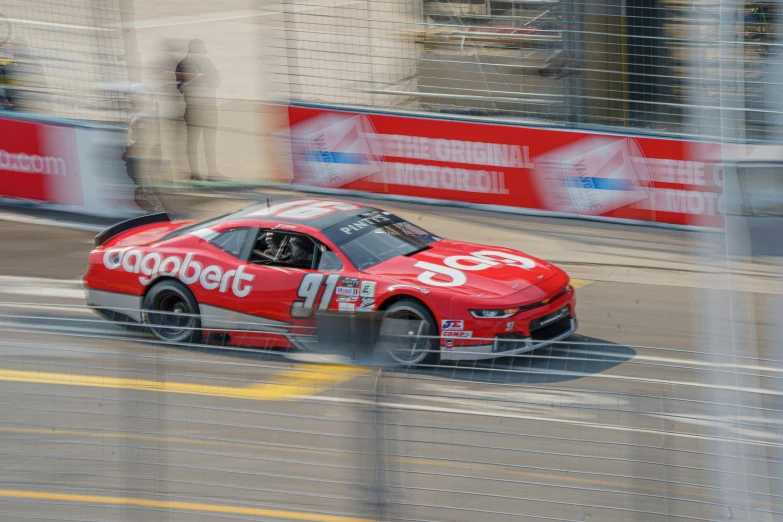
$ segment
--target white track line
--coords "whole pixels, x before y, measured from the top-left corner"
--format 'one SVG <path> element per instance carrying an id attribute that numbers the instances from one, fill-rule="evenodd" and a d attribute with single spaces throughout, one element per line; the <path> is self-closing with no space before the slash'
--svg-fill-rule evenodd
<path id="1" fill-rule="evenodd" d="M 67 280 L 43 278 L 16 276 L 0 276 L 0 294 L 5 294 L 44 297 L 49 297 L 84 300 L 85 296 L 81 280 Z"/>
<path id="2" fill-rule="evenodd" d="M 776 441 L 770 442 L 759 440 L 740 440 L 727 437 L 703 435 L 684 433 L 674 433 L 660 429 L 639 428 L 630 426 L 614 425 L 545 416 L 529 415 L 491 411 L 440 407 L 435 406 L 385 402 L 377 404 L 370 400 L 325 396 L 298 396 L 292 398 L 315 403 L 324 402 L 355 404 L 378 406 L 394 409 L 467 415 L 482 417 L 495 417 L 566 424 L 604 430 L 652 435 L 671 438 L 682 438 L 696 440 L 717 441 L 769 447 L 783 447 L 783 444 Z"/>
<path id="3" fill-rule="evenodd" d="M 72 221 L 58 220 L 38 217 L 8 212 L 0 212 L 0 221 L 4 221 L 45 226 L 52 226 L 92 232 L 99 232 L 105 229 L 105 226 L 86 224 Z"/>
<path id="4" fill-rule="evenodd" d="M 783 373 L 783 368 L 779 367 L 713 362 L 690 358 L 671 358 L 636 354 L 629 360 L 638 361 L 647 361 L 653 363 L 658 363 L 671 365 L 675 365 L 679 368 L 688 368 L 688 365 L 712 368 L 729 369 L 737 369 L 762 372 L 772 372 Z M 620 356 L 599 351 L 581 350 L 570 348 L 568 354 L 559 357 L 569 357 L 576 354 L 598 356 L 602 357 L 608 362 L 612 362 L 612 357 L 621 362 L 628 360 Z M 708 354 L 703 357 L 712 357 L 717 355 Z M 723 358 L 728 356 L 721 355 Z"/>

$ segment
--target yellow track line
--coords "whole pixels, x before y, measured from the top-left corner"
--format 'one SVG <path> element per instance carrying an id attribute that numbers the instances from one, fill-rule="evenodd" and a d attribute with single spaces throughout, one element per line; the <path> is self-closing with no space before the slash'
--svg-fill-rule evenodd
<path id="1" fill-rule="evenodd" d="M 595 282 L 595 281 L 590 280 L 576 279 L 571 279 L 571 285 L 576 289 L 582 288 L 591 284 Z"/>
<path id="2" fill-rule="evenodd" d="M 482 470 L 494 473 L 498 476 L 505 474 L 530 480 L 540 479 L 565 484 L 595 485 L 604 488 L 613 487 L 620 491 L 625 488 L 632 492 L 642 494 L 661 494 L 670 490 L 668 486 L 652 483 L 640 484 L 623 480 L 613 480 L 604 476 L 593 478 L 569 473 L 562 471 L 537 471 L 529 469 L 508 469 L 501 463 L 462 462 L 413 457 L 382 456 L 382 461 L 404 463 L 435 468 L 466 469 L 475 472 Z M 247 443 L 205 440 L 196 440 L 178 437 L 146 435 L 146 434 L 124 433 L 109 433 L 107 437 L 114 438 L 176 442 L 195 445 L 199 444 L 227 446 L 251 445 Z M 0 432 L 27 434 L 62 435 L 106 438 L 107 433 L 83 430 L 24 428 L 0 427 Z M 335 455 L 330 451 L 299 448 L 275 447 L 269 451 L 308 454 Z M 708 491 L 690 491 L 688 498 L 714 501 L 719 495 Z M 757 505 L 772 510 L 778 510 L 781 508 L 768 502 L 762 502 Z M 344 456 L 359 457 L 363 459 L 374 457 L 363 454 L 352 453 Z M 644 477 L 639 477 L 639 481 L 647 481 Z M 570 487 L 580 487 L 575 485 Z"/>
<path id="3" fill-rule="evenodd" d="M 43 384 L 122 389 L 193 395 L 200 395 L 270 401 L 294 400 L 306 396 L 314 395 L 366 373 L 368 369 L 358 367 L 341 365 L 304 365 L 295 369 L 283 371 L 273 376 L 274 383 L 255 384 L 244 387 L 205 385 L 191 383 L 159 381 L 98 376 L 12 370 L 0 370 L 0 381 L 21 382 Z"/>
<path id="4" fill-rule="evenodd" d="M 213 513 L 258 516 L 270 518 L 316 522 L 373 522 L 367 519 L 336 515 L 327 515 L 260 508 L 231 506 L 173 501 L 163 501 L 135 498 L 44 492 L 17 490 L 0 490 L 0 498 L 49 501 L 73 502 L 108 505 L 155 508 L 172 510 L 195 511 Z"/>

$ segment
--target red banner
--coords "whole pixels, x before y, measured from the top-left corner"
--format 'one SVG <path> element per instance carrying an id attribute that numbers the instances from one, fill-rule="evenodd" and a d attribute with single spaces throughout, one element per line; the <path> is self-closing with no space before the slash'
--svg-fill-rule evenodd
<path id="1" fill-rule="evenodd" d="M 0 197 L 18 198 L 64 205 L 83 205 L 83 198 L 79 168 L 76 131 L 71 128 L 54 125 L 12 119 L 0 118 Z"/>
<path id="2" fill-rule="evenodd" d="M 724 227 L 722 170 L 719 164 L 689 157 L 693 149 L 688 142 L 657 138 L 635 137 L 473 122 L 350 112 L 299 107 L 288 107 L 295 183 L 308 185 L 521 208 L 570 214 L 720 228 Z"/>

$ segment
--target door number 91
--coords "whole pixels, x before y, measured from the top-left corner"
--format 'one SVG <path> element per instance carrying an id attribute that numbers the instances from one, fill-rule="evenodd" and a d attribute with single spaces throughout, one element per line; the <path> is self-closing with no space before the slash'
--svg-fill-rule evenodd
<path id="1" fill-rule="evenodd" d="M 331 274 L 325 277 L 322 273 L 311 273 L 304 276 L 297 292 L 298 297 L 304 299 L 293 302 L 291 312 L 291 316 L 295 318 L 309 318 L 312 314 L 317 304 L 319 310 L 327 310 L 335 292 L 335 288 L 341 276 L 338 274 Z M 319 305 L 318 298 L 322 286 L 325 287 Z"/>

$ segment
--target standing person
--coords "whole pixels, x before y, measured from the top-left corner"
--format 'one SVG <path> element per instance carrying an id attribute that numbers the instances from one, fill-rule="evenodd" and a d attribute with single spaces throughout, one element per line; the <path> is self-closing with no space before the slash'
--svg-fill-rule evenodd
<path id="1" fill-rule="evenodd" d="M 177 68 L 188 48 L 188 42 L 182 39 L 166 37 L 159 42 L 159 53 L 157 59 L 152 67 L 154 82 L 159 85 L 156 90 L 157 99 L 160 105 L 160 114 L 161 120 L 176 120 L 177 124 L 181 121 L 184 110 L 184 103 L 179 88 Z"/>
<path id="2" fill-rule="evenodd" d="M 0 110 L 12 110 L 14 106 L 11 90 L 11 81 L 10 66 L 13 60 L 0 58 Z"/>
<path id="3" fill-rule="evenodd" d="M 200 179 L 197 153 L 200 137 L 203 136 L 208 175 L 207 179 L 214 179 L 220 176 L 217 169 L 216 154 L 216 143 L 218 120 L 216 93 L 217 88 L 220 84 L 220 77 L 217 69 L 207 56 L 208 52 L 203 40 L 195 39 L 190 41 L 188 55 L 177 65 L 176 72 L 177 87 L 184 96 L 186 108 L 184 117 L 187 127 L 187 153 L 190 170 L 190 179 L 195 180 Z"/>
<path id="4" fill-rule="evenodd" d="M 13 102 L 15 110 L 30 113 L 42 114 L 47 112 L 48 105 L 46 100 L 48 86 L 43 66 L 31 49 L 27 40 L 22 37 L 15 37 L 11 43 L 13 54 L 13 61 L 9 66 L 11 77 Z"/>
<path id="5" fill-rule="evenodd" d="M 143 87 L 137 86 L 132 91 L 130 96 L 131 106 L 131 118 L 128 124 L 127 146 L 122 158 L 125 162 L 128 175 L 137 186 L 135 197 L 136 202 L 139 207 L 146 210 L 159 211 L 164 211 L 162 203 L 152 189 L 154 170 L 158 165 L 161 157 L 159 123 L 148 91 Z"/>

